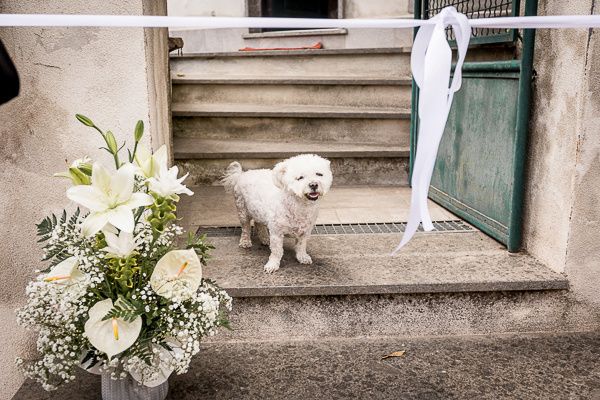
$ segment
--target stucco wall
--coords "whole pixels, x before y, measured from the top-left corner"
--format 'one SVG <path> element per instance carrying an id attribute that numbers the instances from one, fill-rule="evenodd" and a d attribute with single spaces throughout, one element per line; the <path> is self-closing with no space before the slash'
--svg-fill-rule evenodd
<path id="1" fill-rule="evenodd" d="M 168 14 L 175 16 L 207 16 L 230 17 L 242 17 L 246 15 L 246 0 L 168 0 Z"/>
<path id="2" fill-rule="evenodd" d="M 23 379 L 14 367 L 14 357 L 31 345 L 24 332 L 14 325 L 14 309 L 23 303 L 25 286 L 40 265 L 41 252 L 36 242 L 35 223 L 50 212 L 59 212 L 65 207 L 74 209 L 65 196 L 67 182 L 51 177 L 52 173 L 66 169 L 65 161 L 85 155 L 109 161 L 105 152 L 98 150 L 103 143 L 98 134 L 77 122 L 73 115 L 78 112 L 87 115 L 105 129 L 111 128 L 119 137 L 130 137 L 137 119 L 143 119 L 150 131 L 159 129 L 155 122 L 160 111 L 156 109 L 151 120 L 149 105 L 164 95 L 158 83 L 154 97 L 149 96 L 148 69 L 162 65 L 146 50 L 144 29 L 54 28 L 3 28 L 0 34 L 20 73 L 22 91 L 18 98 L 0 107 L 0 308 L 3 324 L 0 341 L 4 346 L 0 354 L 0 398 L 10 398 Z M 119 1 L 74 1 L 44 0 L 10 1 L 0 1 L 0 13 L 56 13 L 143 14 L 143 0 Z"/>
<path id="3" fill-rule="evenodd" d="M 533 93 L 533 102 L 530 135 L 528 172 L 524 226 L 525 247 L 532 254 L 557 271 L 567 273 L 573 291 L 580 299 L 600 303 L 600 230 L 600 206 L 598 202 L 600 198 L 600 95 L 600 41 L 597 30 L 577 29 L 537 30 L 534 66 L 537 73 Z M 590 14 L 599 12 L 597 1 L 564 2 L 557 0 L 540 0 L 538 15 Z"/>

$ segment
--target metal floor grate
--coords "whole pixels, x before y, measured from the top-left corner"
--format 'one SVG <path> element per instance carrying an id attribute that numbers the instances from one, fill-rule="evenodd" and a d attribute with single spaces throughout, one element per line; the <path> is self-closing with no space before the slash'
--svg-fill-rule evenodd
<path id="1" fill-rule="evenodd" d="M 343 224 L 321 224 L 314 227 L 312 234 L 317 235 L 346 234 L 374 234 L 397 233 L 404 232 L 406 226 L 406 222 L 396 222 L 394 223 L 365 223 Z M 476 230 L 473 227 L 461 220 L 451 220 L 449 221 L 434 221 L 433 224 L 435 229 L 434 232 L 471 232 Z M 198 234 L 205 234 L 209 237 L 222 237 L 239 236 L 241 233 L 241 227 L 201 227 L 198 228 Z M 419 226 L 419 232 L 423 231 L 422 226 Z"/>

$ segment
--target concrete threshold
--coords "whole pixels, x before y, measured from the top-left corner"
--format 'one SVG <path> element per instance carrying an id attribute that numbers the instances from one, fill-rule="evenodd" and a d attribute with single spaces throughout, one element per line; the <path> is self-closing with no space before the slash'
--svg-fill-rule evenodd
<path id="1" fill-rule="evenodd" d="M 292 239 L 286 241 L 286 251 L 279 270 L 272 274 L 266 274 L 262 268 L 269 256 L 269 249 L 256 241 L 251 249 L 238 248 L 238 237 L 217 237 L 208 239 L 216 246 L 212 258 L 204 270 L 204 276 L 214 280 L 235 297 L 318 296 L 478 292 L 511 291 L 563 290 L 568 288 L 567 280 L 561 275 L 552 271 L 527 254 L 510 255 L 501 245 L 479 232 L 464 233 L 419 234 L 395 257 L 389 255 L 400 239 L 400 234 L 318 235 L 313 235 L 308 242 L 308 251 L 314 261 L 312 265 L 301 265 L 294 259 Z"/>
<path id="2" fill-rule="evenodd" d="M 185 53 L 182 55 L 170 54 L 170 59 L 202 58 L 241 57 L 283 56 L 304 56 L 309 55 L 324 56 L 347 55 L 361 55 L 384 54 L 410 54 L 413 48 L 408 46 L 406 47 L 380 48 L 362 48 L 340 49 L 319 49 L 297 50 L 283 50 L 261 51 L 218 52 L 196 53 Z"/>
<path id="3" fill-rule="evenodd" d="M 410 86 L 413 81 L 409 78 L 373 77 L 331 76 L 297 77 L 289 77 L 242 75 L 217 75 L 195 74 L 177 72 L 172 74 L 171 78 L 172 84 L 208 84 L 253 85 L 332 85 L 389 86 Z"/>

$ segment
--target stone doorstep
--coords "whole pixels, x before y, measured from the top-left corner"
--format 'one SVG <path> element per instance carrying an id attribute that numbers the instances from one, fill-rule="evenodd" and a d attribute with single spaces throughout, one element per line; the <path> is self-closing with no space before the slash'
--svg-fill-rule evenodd
<path id="1" fill-rule="evenodd" d="M 259 244 L 255 237 L 252 250 L 238 248 L 239 237 L 213 237 L 209 239 L 216 247 L 208 264 L 204 269 L 204 276 L 214 280 L 235 297 L 323 296 L 356 295 L 513 291 L 568 290 L 568 283 L 565 277 L 552 271 L 527 254 L 511 255 L 499 244 L 477 230 L 471 233 L 418 234 L 408 246 L 393 258 L 388 254 L 399 242 L 400 234 L 313 235 L 309 240 L 308 251 L 314 260 L 312 265 L 300 265 L 294 258 L 291 239 L 286 241 L 286 250 L 280 269 L 272 274 L 266 274 L 262 268 L 269 256 L 268 248 Z"/>
<path id="2" fill-rule="evenodd" d="M 355 398 L 419 400 L 472 399 L 600 399 L 600 370 L 597 358 L 600 336 L 597 332 L 558 333 L 497 334 L 481 336 L 372 338 L 261 342 L 205 343 L 186 374 L 170 376 L 168 399 L 186 400 L 205 399 L 272 399 L 325 399 L 330 400 Z M 27 380 L 12 400 L 94 400 L 99 398 L 100 378 L 96 375 L 78 371 L 76 381 L 53 392 L 44 392 L 40 385 Z M 382 359 L 385 355 L 404 350 L 403 356 Z"/>

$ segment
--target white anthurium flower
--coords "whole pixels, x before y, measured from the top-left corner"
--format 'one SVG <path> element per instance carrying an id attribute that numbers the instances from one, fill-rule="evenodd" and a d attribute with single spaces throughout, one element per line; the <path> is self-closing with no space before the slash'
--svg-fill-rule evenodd
<path id="1" fill-rule="evenodd" d="M 109 359 L 118 354 L 124 351 L 133 345 L 139 336 L 142 326 L 142 319 L 138 315 L 132 322 L 128 322 L 120 318 L 110 318 L 104 321 L 103 319 L 113 307 L 113 303 L 111 299 L 107 299 L 98 302 L 91 307 L 89 311 L 89 317 L 84 326 L 84 331 L 90 342 L 95 348 L 107 354 Z"/>
<path id="2" fill-rule="evenodd" d="M 107 230 L 103 230 L 103 231 L 107 245 L 105 248 L 101 249 L 106 252 L 109 257 L 120 258 L 126 258 L 130 256 L 137 248 L 137 244 L 134 237 L 132 233 L 128 233 L 123 231 L 118 235 L 114 233 Z"/>
<path id="3" fill-rule="evenodd" d="M 128 368 L 128 371 L 133 378 L 139 383 L 148 387 L 156 387 L 166 382 L 173 371 L 173 368 L 169 366 L 173 358 L 173 354 L 160 345 L 152 344 L 151 347 L 154 355 L 152 361 L 152 366 L 149 366 L 143 362 L 134 364 Z"/>
<path id="4" fill-rule="evenodd" d="M 187 250 L 174 250 L 167 253 L 158 261 L 150 278 L 150 283 L 153 290 L 160 296 L 170 299 L 177 299 L 184 300 L 193 296 L 197 291 L 202 279 L 202 265 L 194 249 Z"/>
<path id="5" fill-rule="evenodd" d="M 83 234 L 88 237 L 94 235 L 108 223 L 125 232 L 132 233 L 134 228 L 134 221 L 133 210 L 139 207 L 153 204 L 153 198 L 146 193 L 134 192 L 134 180 L 135 168 L 130 164 L 124 165 L 111 175 L 100 163 L 93 163 L 91 185 L 81 185 L 72 187 L 67 190 L 67 198 L 89 209 L 90 213 L 86 218 L 82 226 Z"/>
<path id="6" fill-rule="evenodd" d="M 141 146 L 137 149 L 134 161 L 138 167 L 140 172 L 144 177 L 149 178 L 157 176 L 161 168 L 167 168 L 168 158 L 167 148 L 166 145 L 162 145 L 156 152 L 152 153 L 144 146 Z"/>
<path id="7" fill-rule="evenodd" d="M 52 268 L 43 279 L 46 282 L 50 282 L 54 284 L 60 285 L 65 287 L 65 290 L 73 290 L 78 288 L 80 283 L 85 280 L 85 276 L 78 268 L 79 263 L 77 258 L 74 256 L 64 260 Z"/>
<path id="8" fill-rule="evenodd" d="M 166 167 L 160 170 L 157 176 L 147 180 L 149 190 L 157 194 L 162 197 L 168 197 L 174 195 L 185 194 L 192 196 L 194 193 L 184 185 L 182 183 L 187 177 L 189 173 L 180 178 L 176 178 L 179 172 L 177 165 L 167 169 Z"/>

